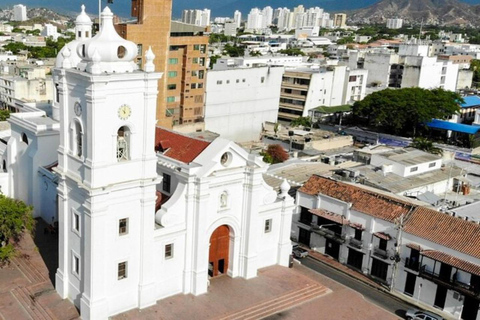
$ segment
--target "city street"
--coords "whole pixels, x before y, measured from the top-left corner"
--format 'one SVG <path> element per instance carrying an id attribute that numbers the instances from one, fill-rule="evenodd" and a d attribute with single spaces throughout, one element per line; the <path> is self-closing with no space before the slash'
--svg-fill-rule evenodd
<path id="1" fill-rule="evenodd" d="M 413 307 L 412 305 L 388 294 L 372 287 L 337 270 L 334 268 L 316 260 L 310 257 L 307 257 L 301 260 L 301 264 L 341 284 L 358 292 L 363 295 L 365 299 L 394 314 L 402 318 L 404 318 L 406 310 Z"/>

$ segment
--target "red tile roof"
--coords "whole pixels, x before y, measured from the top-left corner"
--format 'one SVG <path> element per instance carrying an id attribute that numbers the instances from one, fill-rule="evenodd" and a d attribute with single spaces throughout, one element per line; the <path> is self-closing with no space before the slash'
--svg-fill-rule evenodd
<path id="1" fill-rule="evenodd" d="M 159 127 L 156 127 L 155 142 L 155 150 L 161 152 L 165 155 L 176 160 L 186 163 L 192 162 L 203 150 L 209 146 L 210 142 L 194 138 Z"/>
<path id="2" fill-rule="evenodd" d="M 406 202 L 356 186 L 316 175 L 312 175 L 309 179 L 298 191 L 311 195 L 315 195 L 322 194 L 352 204 L 352 208 L 357 211 L 391 222 L 393 222 L 403 214 L 406 216 L 414 206 L 413 204 Z"/>
<path id="3" fill-rule="evenodd" d="M 470 273 L 480 276 L 480 266 L 464 260 L 455 257 L 439 251 L 433 250 L 425 250 L 421 252 L 421 256 L 422 255 L 441 262 Z"/>
<path id="4" fill-rule="evenodd" d="M 417 236 L 441 245 L 480 259 L 480 225 L 472 222 L 453 217 L 447 214 L 423 207 L 418 207 L 409 217 L 405 223 L 404 232 Z"/>

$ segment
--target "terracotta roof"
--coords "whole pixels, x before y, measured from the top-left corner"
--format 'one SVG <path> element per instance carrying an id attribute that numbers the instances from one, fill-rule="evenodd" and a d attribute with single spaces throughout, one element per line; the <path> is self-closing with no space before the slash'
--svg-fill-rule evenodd
<path id="1" fill-rule="evenodd" d="M 430 241 L 474 257 L 480 259 L 480 225 L 472 222 L 453 217 L 447 214 L 423 207 L 418 207 L 405 222 L 404 232 L 423 238 Z"/>
<path id="2" fill-rule="evenodd" d="M 386 240 L 388 241 L 392 239 L 390 235 L 383 232 L 377 232 L 373 234 L 375 236 L 381 239 Z"/>
<path id="3" fill-rule="evenodd" d="M 336 223 L 343 225 L 345 225 L 349 224 L 349 220 L 348 220 L 342 215 L 334 213 L 321 209 L 312 209 L 308 211 L 313 214 L 324 218 Z"/>
<path id="4" fill-rule="evenodd" d="M 190 163 L 205 149 L 209 146 L 210 142 L 189 137 L 185 135 L 168 130 L 160 127 L 156 127 L 155 142 L 155 150 L 161 152 L 165 155 L 176 160 L 186 163 Z"/>
<path id="5" fill-rule="evenodd" d="M 156 191 L 156 197 L 155 208 L 155 212 L 156 212 L 160 209 L 162 205 L 170 199 L 170 196 L 168 196 L 164 194 L 159 191 Z"/>
<path id="6" fill-rule="evenodd" d="M 403 214 L 406 216 L 414 206 L 413 204 L 399 200 L 395 198 L 342 182 L 315 175 L 314 175 L 298 190 L 304 193 L 311 195 L 315 195 L 322 194 L 352 204 L 352 208 L 357 211 L 361 212 L 386 221 L 393 222 Z"/>
<path id="7" fill-rule="evenodd" d="M 425 250 L 421 252 L 421 256 L 422 255 L 441 262 L 470 273 L 480 276 L 480 266 L 464 260 L 455 257 L 439 251 L 433 250 Z"/>

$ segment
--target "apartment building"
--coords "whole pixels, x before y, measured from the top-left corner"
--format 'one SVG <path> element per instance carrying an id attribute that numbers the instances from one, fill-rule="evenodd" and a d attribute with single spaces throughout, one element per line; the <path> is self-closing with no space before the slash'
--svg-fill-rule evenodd
<path id="1" fill-rule="evenodd" d="M 167 119 L 171 119 L 173 127 L 182 131 L 195 131 L 203 129 L 205 86 L 208 54 L 207 50 L 208 44 L 208 36 L 204 35 L 205 28 L 176 22 L 172 22 L 166 79 L 167 88 L 166 105 L 167 105 L 166 114 Z"/>
<path id="2" fill-rule="evenodd" d="M 302 67 L 287 69 L 283 77 L 280 98 L 278 120 L 290 121 L 300 117 L 308 116 L 309 111 L 320 106 L 338 106 L 352 103 L 360 100 L 364 98 L 366 89 L 366 82 L 368 71 L 359 69 L 355 70 L 351 70 L 345 66 L 324 66 L 320 67 Z"/>

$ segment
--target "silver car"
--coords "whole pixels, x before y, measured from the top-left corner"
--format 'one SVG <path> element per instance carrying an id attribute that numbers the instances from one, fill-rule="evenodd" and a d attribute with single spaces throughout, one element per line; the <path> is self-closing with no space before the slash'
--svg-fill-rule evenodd
<path id="1" fill-rule="evenodd" d="M 408 309 L 406 313 L 406 319 L 409 320 L 442 320 L 444 319 L 440 316 L 436 314 L 426 311 L 424 311 L 416 309 Z"/>

